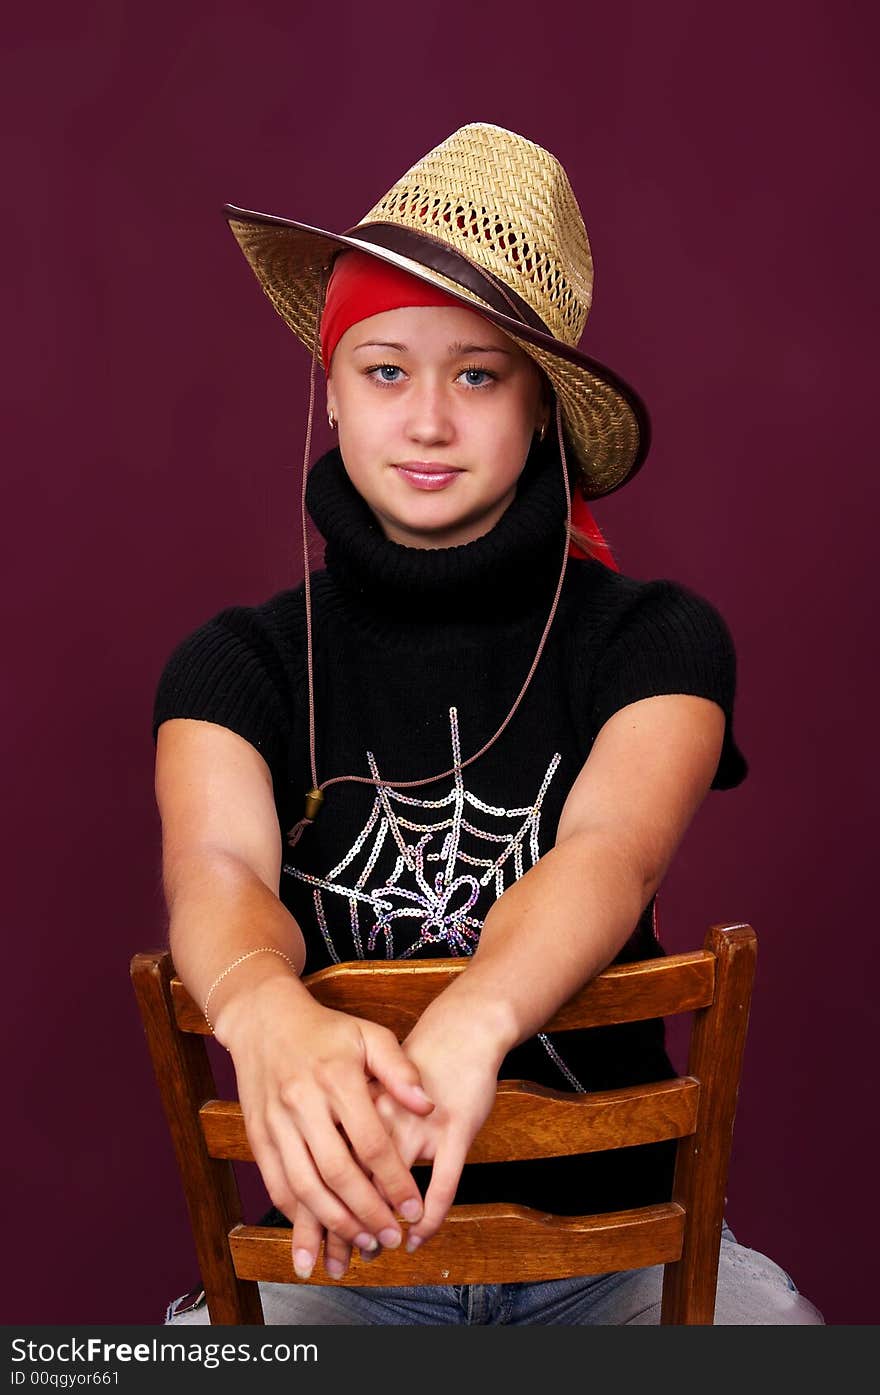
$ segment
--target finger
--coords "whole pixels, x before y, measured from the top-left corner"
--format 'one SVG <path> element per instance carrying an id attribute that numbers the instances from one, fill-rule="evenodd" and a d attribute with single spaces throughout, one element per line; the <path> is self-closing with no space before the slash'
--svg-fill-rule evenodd
<path id="1" fill-rule="evenodd" d="M 400 1126 L 405 1120 L 418 1118 L 407 1111 L 380 1085 L 378 1094 L 371 1093 L 376 1111 L 386 1132 L 390 1135 L 394 1135 L 397 1129 L 397 1135 L 394 1140 L 403 1161 L 405 1162 L 404 1150 L 401 1146 Z"/>
<path id="2" fill-rule="evenodd" d="M 407 1166 L 411 1166 L 418 1155 L 418 1148 L 403 1149 L 403 1161 L 407 1163 Z M 379 1180 L 377 1176 L 373 1178 L 372 1183 L 386 1201 L 393 1207 L 393 1202 L 385 1192 L 385 1188 Z M 424 1213 L 424 1200 L 418 1192 L 418 1198 L 421 1202 L 421 1207 Z M 406 1221 L 406 1215 L 403 1220 Z"/>
<path id="3" fill-rule="evenodd" d="M 264 1149 L 258 1163 L 273 1204 L 295 1224 L 299 1204 L 303 1203 L 324 1230 L 333 1231 L 364 1249 L 375 1248 L 378 1243 L 374 1235 L 366 1230 L 361 1220 L 342 1203 L 339 1198 L 325 1186 L 313 1159 L 301 1136 L 292 1126 L 286 1116 L 273 1121 L 273 1141 Z M 311 1260 L 314 1265 L 318 1251 L 316 1246 Z"/>
<path id="4" fill-rule="evenodd" d="M 339 1279 L 343 1277 L 348 1268 L 353 1247 L 343 1238 L 330 1231 L 326 1236 L 324 1246 L 324 1268 L 330 1278 Z"/>
<path id="5" fill-rule="evenodd" d="M 398 1121 L 400 1114 L 400 1104 L 383 1089 L 381 1094 L 376 1097 L 374 1102 L 376 1110 L 386 1130 L 390 1132 Z"/>
<path id="6" fill-rule="evenodd" d="M 304 1203 L 300 1202 L 297 1208 L 296 1220 L 293 1228 L 292 1245 L 294 1268 L 299 1276 L 305 1278 L 310 1276 L 314 1263 L 313 1256 L 319 1254 L 322 1242 L 324 1246 L 324 1269 L 330 1278 L 339 1279 L 343 1277 L 348 1267 L 352 1246 L 333 1232 L 327 1233 Z"/>
<path id="7" fill-rule="evenodd" d="M 279 1151 L 273 1143 L 267 1141 L 257 1146 L 251 1143 L 251 1150 L 269 1197 L 273 1204 L 290 1222 L 292 1226 L 295 1222 L 299 1199 L 291 1186 Z"/>
<path id="8" fill-rule="evenodd" d="M 348 1094 L 339 1122 L 363 1171 L 370 1177 L 377 1195 L 386 1199 L 391 1208 L 410 1223 L 421 1218 L 423 1210 L 422 1200 L 414 1178 L 400 1150 L 415 1146 L 410 1138 L 403 1145 L 400 1139 L 390 1134 L 376 1107 L 369 1098 L 369 1091 L 364 1091 L 359 1100 Z M 366 1224 L 384 1245 L 388 1243 L 381 1233 L 373 1212 L 357 1211 L 353 1193 L 340 1191 L 340 1196 L 348 1206 L 362 1216 Z M 406 1133 L 408 1122 L 420 1130 L 421 1123 L 406 1111 L 401 1125 Z M 401 1112 L 401 1107 L 395 1103 L 394 1110 Z"/>
<path id="9" fill-rule="evenodd" d="M 313 1117 L 308 1142 L 322 1182 L 362 1224 L 358 1229 L 365 1230 L 387 1248 L 395 1248 L 403 1238 L 394 1216 L 393 1206 L 399 1201 L 403 1206 L 417 1198 L 418 1215 L 423 1209 L 412 1177 L 405 1168 L 369 1100 L 361 1081 L 361 1102 L 353 1102 L 349 1091 L 339 1121 L 356 1156 L 352 1155 L 336 1127 L 330 1120 Z M 374 1170 L 385 1187 L 390 1202 L 385 1201 L 370 1178 Z M 354 1239 L 350 1234 L 330 1225 L 347 1239 Z"/>
<path id="10" fill-rule="evenodd" d="M 320 1085 L 333 1112 L 332 1120 L 316 1111 L 311 1111 L 307 1141 L 323 1181 L 384 1245 L 391 1249 L 401 1242 L 399 1232 L 395 1234 L 394 1210 L 410 1223 L 421 1218 L 423 1208 L 421 1196 L 407 1164 L 402 1157 L 397 1137 L 392 1138 L 381 1120 L 363 1069 L 331 1062 L 323 1068 Z M 420 1119 L 383 1094 L 389 1105 L 400 1115 L 401 1127 L 420 1127 Z M 355 1159 L 344 1149 L 346 1139 Z M 300 1098 L 300 1112 L 304 1112 Z"/>
<path id="11" fill-rule="evenodd" d="M 445 1149 L 439 1149 L 433 1163 L 431 1177 L 424 1201 L 424 1216 L 418 1224 L 410 1228 L 406 1245 L 407 1252 L 412 1253 L 422 1243 L 434 1235 L 444 1220 L 453 1202 L 468 1149 L 459 1143 L 452 1144 L 447 1140 Z"/>
<path id="12" fill-rule="evenodd" d="M 392 1204 L 381 1183 L 374 1176 L 373 1181 L 383 1198 L 387 1203 Z"/>
<path id="13" fill-rule="evenodd" d="M 301 1200 L 296 1208 L 291 1244 L 294 1269 L 299 1278 L 306 1279 L 310 1277 L 325 1234 L 324 1228 L 305 1204 Z"/>
<path id="14" fill-rule="evenodd" d="M 361 1033 L 366 1050 L 366 1065 L 368 1074 L 375 1076 L 395 1098 L 406 1107 L 421 1115 L 427 1115 L 433 1110 L 434 1104 L 422 1087 L 420 1074 L 414 1062 L 410 1060 L 392 1032 L 375 1024 L 362 1022 Z"/>

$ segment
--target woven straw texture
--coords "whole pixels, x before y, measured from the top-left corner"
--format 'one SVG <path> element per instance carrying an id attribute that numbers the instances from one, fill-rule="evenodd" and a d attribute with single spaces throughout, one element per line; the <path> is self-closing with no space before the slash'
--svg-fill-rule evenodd
<path id="1" fill-rule="evenodd" d="M 586 323 L 592 298 L 593 264 L 586 229 L 566 173 L 554 156 L 518 134 L 484 122 L 463 127 L 412 166 L 361 220 L 360 224 L 387 223 L 439 238 L 516 293 L 539 316 L 552 336 L 576 349 Z M 639 423 L 627 398 L 611 383 L 585 365 L 574 363 L 522 338 L 506 323 L 504 329 L 547 374 L 559 396 L 568 442 L 576 454 L 584 495 L 594 498 L 618 488 L 632 470 L 639 451 Z M 315 339 L 321 276 L 341 247 L 339 236 L 315 230 L 229 217 L 230 226 L 244 254 L 279 314 L 311 353 Z M 477 310 L 491 309 L 477 294 L 433 269 L 364 245 L 364 249 L 390 260 L 450 292 Z"/>
<path id="2" fill-rule="evenodd" d="M 401 224 L 438 237 L 514 288 L 558 338 L 576 347 L 584 330 L 592 297 L 593 265 L 585 226 L 565 171 L 553 156 L 533 143 L 503 128 L 474 123 L 459 130 L 417 163 L 361 221 Z"/>

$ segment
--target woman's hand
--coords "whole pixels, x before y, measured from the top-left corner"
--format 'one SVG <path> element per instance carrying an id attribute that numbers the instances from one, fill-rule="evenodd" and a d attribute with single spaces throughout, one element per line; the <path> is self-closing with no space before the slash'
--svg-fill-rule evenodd
<path id="1" fill-rule="evenodd" d="M 411 1118 L 435 1108 L 421 1087 L 418 1068 L 405 1054 L 391 1031 L 368 1021 L 320 1006 L 298 979 L 286 975 L 271 977 L 239 1000 L 215 1023 L 215 1034 L 229 1050 L 235 1065 L 239 1096 L 250 1146 L 274 1206 L 294 1221 L 300 1201 L 306 1205 L 318 1224 L 365 1250 L 401 1242 L 394 1214 L 395 1207 L 405 1218 L 419 1218 L 423 1207 L 415 1181 L 380 1116 L 369 1083 L 371 1079 Z M 312 1267 L 303 1256 L 296 1258 L 298 1274 L 306 1278 Z"/>
<path id="2" fill-rule="evenodd" d="M 376 1107 L 402 1160 L 409 1167 L 419 1158 L 433 1163 L 422 1219 L 410 1225 L 406 1249 L 411 1252 L 436 1232 L 451 1207 L 468 1150 L 494 1104 L 498 1072 L 505 1051 L 478 1021 L 463 1019 L 450 1002 L 445 1004 L 441 993 L 427 1009 L 403 1044 L 435 1106 L 430 1115 L 418 1116 L 385 1089 L 374 1087 Z M 342 1277 L 350 1260 L 351 1244 L 345 1235 L 324 1227 L 309 1206 L 300 1203 L 294 1223 L 293 1247 L 315 1255 L 325 1243 L 325 1267 L 332 1278 Z"/>

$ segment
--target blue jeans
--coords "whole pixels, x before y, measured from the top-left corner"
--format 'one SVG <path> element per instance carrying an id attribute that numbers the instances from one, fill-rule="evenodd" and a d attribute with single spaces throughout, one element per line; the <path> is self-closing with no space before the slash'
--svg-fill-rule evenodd
<path id="1" fill-rule="evenodd" d="M 659 1325 L 663 1265 L 642 1269 L 540 1282 L 518 1284 L 403 1287 L 345 1287 L 263 1283 L 259 1285 L 266 1323 L 288 1325 L 625 1325 Z M 821 1324 L 825 1321 L 816 1307 L 800 1294 L 789 1275 L 765 1255 L 738 1244 L 725 1221 L 722 1229 L 715 1314 L 716 1325 L 796 1325 Z M 210 1324 L 204 1298 L 188 1311 L 175 1313 L 179 1298 L 166 1311 L 166 1325 Z"/>

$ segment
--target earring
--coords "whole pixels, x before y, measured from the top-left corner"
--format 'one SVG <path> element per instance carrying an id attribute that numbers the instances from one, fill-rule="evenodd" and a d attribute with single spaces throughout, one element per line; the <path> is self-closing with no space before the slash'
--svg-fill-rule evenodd
<path id="1" fill-rule="evenodd" d="M 538 436 L 539 442 L 543 442 L 545 438 L 547 429 L 547 422 L 543 421 L 538 432 Z"/>
<path id="2" fill-rule="evenodd" d="M 336 429 L 337 422 L 331 409 L 328 413 L 328 421 L 331 429 Z"/>

